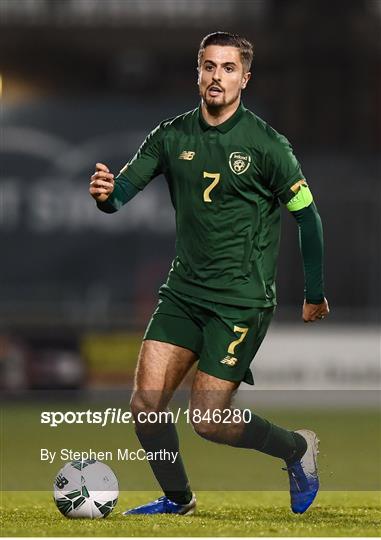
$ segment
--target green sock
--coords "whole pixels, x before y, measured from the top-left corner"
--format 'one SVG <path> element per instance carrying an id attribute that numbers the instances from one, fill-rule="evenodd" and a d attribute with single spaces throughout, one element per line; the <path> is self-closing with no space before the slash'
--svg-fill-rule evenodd
<path id="1" fill-rule="evenodd" d="M 307 448 L 306 440 L 299 434 L 280 427 L 252 413 L 250 422 L 245 425 L 244 430 L 240 439 L 234 446 L 253 449 L 272 456 L 282 458 L 288 463 L 295 461 L 301 458 Z"/>
<path id="2" fill-rule="evenodd" d="M 152 470 L 156 478 L 164 493 L 170 500 L 179 504 L 188 504 L 192 498 L 192 493 L 180 453 L 179 446 L 179 441 L 175 425 L 171 423 L 160 424 L 159 429 L 153 425 L 151 433 L 142 433 L 139 429 L 139 425 L 135 425 L 138 438 L 142 446 L 146 451 L 157 452 L 161 450 L 166 450 L 173 453 L 177 453 L 177 457 L 173 463 L 171 460 L 153 460 L 149 462 Z"/>

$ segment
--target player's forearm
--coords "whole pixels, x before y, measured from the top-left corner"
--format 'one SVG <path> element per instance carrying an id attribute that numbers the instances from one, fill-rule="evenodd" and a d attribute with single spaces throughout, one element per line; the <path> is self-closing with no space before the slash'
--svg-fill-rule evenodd
<path id="1" fill-rule="evenodd" d="M 299 235 L 300 247 L 303 260 L 305 280 L 305 298 L 308 303 L 319 304 L 324 300 L 323 252 L 323 232 L 322 223 L 315 204 L 312 202 L 309 206 L 297 211 L 291 212 L 298 224 L 299 228 Z"/>
<path id="2" fill-rule="evenodd" d="M 115 186 L 113 191 L 110 196 L 106 201 L 102 202 L 97 202 L 97 207 L 102 211 L 106 213 L 113 213 L 117 211 L 125 204 L 133 198 L 140 190 L 132 184 L 128 179 L 121 175 L 119 175 L 115 181 Z"/>

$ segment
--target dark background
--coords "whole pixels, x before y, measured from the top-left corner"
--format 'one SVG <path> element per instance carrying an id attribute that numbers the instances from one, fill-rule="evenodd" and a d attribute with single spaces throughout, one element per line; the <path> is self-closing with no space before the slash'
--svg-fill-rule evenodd
<path id="1" fill-rule="evenodd" d="M 0 350 L 4 361 L 15 344 L 27 346 L 28 352 L 43 348 L 76 349 L 83 332 L 142 331 L 155 304 L 157 287 L 164 281 L 174 252 L 174 219 L 163 179 L 158 179 L 117 215 L 101 215 L 88 194 L 88 181 L 96 161 L 104 161 L 116 173 L 133 154 L 146 135 L 159 121 L 197 107 L 196 61 L 199 42 L 205 34 L 221 29 L 242 34 L 254 43 L 255 51 L 252 80 L 243 96 L 244 104 L 289 138 L 311 186 L 325 227 L 326 265 L 326 293 L 333 309 L 328 324 L 374 325 L 380 321 L 380 247 L 381 39 L 381 2 L 373 0 L 338 1 L 290 0 L 243 1 L 93 0 L 0 0 L 0 60 L 3 88 L 1 106 L 1 241 Z M 285 210 L 278 276 L 278 324 L 298 320 L 303 296 L 303 279 L 295 223 Z"/>

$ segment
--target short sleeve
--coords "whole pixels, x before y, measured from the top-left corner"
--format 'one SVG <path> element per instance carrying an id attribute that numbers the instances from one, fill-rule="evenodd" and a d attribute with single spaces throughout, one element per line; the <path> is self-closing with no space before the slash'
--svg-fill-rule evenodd
<path id="1" fill-rule="evenodd" d="M 274 195 L 280 199 L 285 205 L 296 195 L 290 188 L 298 181 L 304 178 L 300 165 L 294 154 L 291 146 L 289 142 L 284 136 L 277 134 L 277 138 L 273 140 L 265 153 L 263 167 L 263 175 Z"/>
<path id="2" fill-rule="evenodd" d="M 162 159 L 163 155 L 162 151 L 163 145 L 163 136 L 164 128 L 162 124 L 160 124 L 149 134 L 133 157 L 121 170 L 117 178 L 122 177 L 127 179 L 140 190 L 141 190 L 154 178 L 162 173 Z"/>

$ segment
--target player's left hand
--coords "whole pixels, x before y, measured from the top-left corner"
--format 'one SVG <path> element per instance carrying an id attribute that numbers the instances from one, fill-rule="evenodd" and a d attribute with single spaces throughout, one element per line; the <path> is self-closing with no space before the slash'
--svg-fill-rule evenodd
<path id="1" fill-rule="evenodd" d="M 308 323 L 309 322 L 314 322 L 317 320 L 322 320 L 329 315 L 329 307 L 328 302 L 325 297 L 323 302 L 319 304 L 314 304 L 308 303 L 304 300 L 302 316 L 304 322 Z"/>

